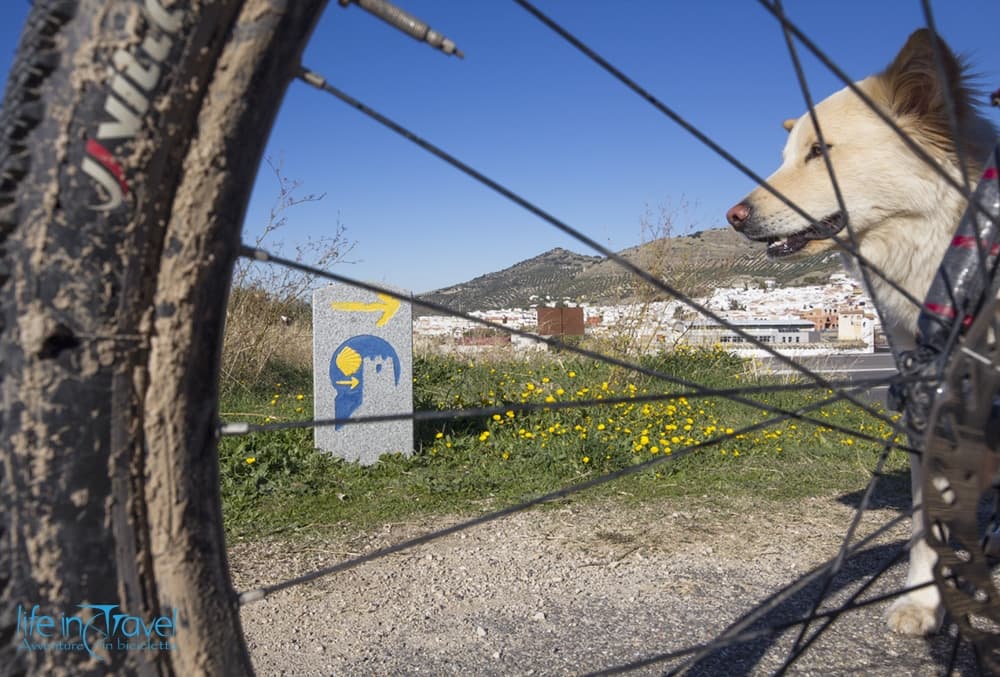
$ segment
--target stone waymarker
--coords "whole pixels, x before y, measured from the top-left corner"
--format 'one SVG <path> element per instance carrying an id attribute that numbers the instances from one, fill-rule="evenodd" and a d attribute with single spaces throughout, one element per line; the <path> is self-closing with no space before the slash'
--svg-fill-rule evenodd
<path id="1" fill-rule="evenodd" d="M 392 297 L 345 285 L 338 284 L 315 291 L 313 298 L 313 338 L 314 414 L 316 419 L 352 419 L 370 416 L 412 412 L 412 327 L 411 306 Z M 344 423 L 314 428 L 315 446 L 347 460 L 369 465 L 375 463 L 382 454 L 391 453 L 413 454 L 413 425 L 412 420 L 365 423 Z"/>

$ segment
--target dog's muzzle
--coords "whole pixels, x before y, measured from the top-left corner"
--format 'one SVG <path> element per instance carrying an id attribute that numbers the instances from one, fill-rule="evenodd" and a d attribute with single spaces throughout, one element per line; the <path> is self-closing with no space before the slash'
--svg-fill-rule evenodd
<path id="1" fill-rule="evenodd" d="M 779 258 L 793 254 L 804 248 L 810 241 L 828 239 L 838 234 L 848 223 L 844 212 L 838 211 L 823 218 L 802 230 L 787 236 L 779 237 L 767 233 L 765 227 L 755 221 L 753 206 L 744 200 L 728 210 L 726 217 L 731 226 L 750 240 L 767 243 L 767 253 L 770 258 Z"/>

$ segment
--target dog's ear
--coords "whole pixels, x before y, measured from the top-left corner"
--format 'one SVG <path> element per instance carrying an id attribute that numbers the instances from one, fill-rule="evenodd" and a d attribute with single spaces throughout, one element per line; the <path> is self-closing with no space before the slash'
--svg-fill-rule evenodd
<path id="1" fill-rule="evenodd" d="M 971 105 L 971 98 L 966 86 L 968 78 L 964 62 L 953 53 L 943 39 L 932 34 L 930 30 L 923 28 L 912 33 L 891 64 L 879 76 L 885 85 L 889 96 L 889 104 L 893 111 L 900 115 L 913 115 L 926 122 L 947 119 L 947 99 L 945 92 L 949 93 L 959 119 L 963 117 L 962 113 Z"/>
<path id="2" fill-rule="evenodd" d="M 785 120 L 782 124 L 783 128 L 790 133 L 794 126 L 797 121 L 798 120 L 794 118 L 790 118 Z"/>

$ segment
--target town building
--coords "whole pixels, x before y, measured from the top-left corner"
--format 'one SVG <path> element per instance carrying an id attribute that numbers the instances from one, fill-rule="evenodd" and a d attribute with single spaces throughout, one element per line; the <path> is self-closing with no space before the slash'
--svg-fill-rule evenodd
<path id="1" fill-rule="evenodd" d="M 796 317 L 773 319 L 729 320 L 729 327 L 709 320 L 697 322 L 690 325 L 683 337 L 683 341 L 691 345 L 717 345 L 738 348 L 742 345 L 753 346 L 737 329 L 761 343 L 778 348 L 796 346 L 802 346 L 820 341 L 819 332 L 815 330 L 813 322 Z"/>

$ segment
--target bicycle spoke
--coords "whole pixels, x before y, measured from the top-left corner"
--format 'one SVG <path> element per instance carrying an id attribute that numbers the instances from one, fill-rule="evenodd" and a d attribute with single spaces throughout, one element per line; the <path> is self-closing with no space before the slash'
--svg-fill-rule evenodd
<path id="1" fill-rule="evenodd" d="M 921 0 L 922 9 L 927 27 L 931 32 L 933 38 L 931 42 L 934 62 L 938 77 L 945 86 L 941 88 L 942 97 L 954 148 L 956 153 L 958 167 L 967 167 L 966 150 L 962 142 L 956 106 L 952 92 L 952 86 L 961 84 L 952 82 L 946 70 L 932 10 L 928 0 Z M 980 274 L 986 275 L 988 267 L 982 233 L 976 232 L 975 243 L 979 266 Z M 967 172 L 961 172 L 962 186 L 967 194 L 971 195 L 973 190 Z"/>
<path id="2" fill-rule="evenodd" d="M 757 0 L 761 5 L 777 19 L 782 25 L 787 27 L 800 42 L 804 46 L 839 79 L 884 123 L 893 131 L 912 153 L 936 173 L 942 180 L 959 193 L 978 214 L 990 219 L 988 210 L 972 198 L 971 192 L 967 190 L 921 147 L 881 108 L 841 69 L 812 41 L 793 23 L 784 16 L 780 16 L 773 4 L 767 0 Z M 919 308 L 923 303 L 917 303 Z"/>
<path id="3" fill-rule="evenodd" d="M 700 389 L 698 385 L 661 372 L 645 369 L 639 365 L 550 339 L 474 316 L 437 303 L 415 298 L 395 290 L 364 282 L 272 254 L 264 250 L 243 245 L 241 249 L 242 255 L 263 262 L 271 262 L 322 278 L 351 285 L 357 288 L 388 296 L 393 298 L 474 322 L 483 326 L 530 339 L 580 355 L 618 366 L 687 388 Z M 901 424 L 856 396 L 844 393 L 843 398 L 867 413 L 890 426 L 896 431 L 901 429 Z M 784 356 L 769 347 L 769 352 L 778 357 L 785 363 L 815 382 L 817 386 L 833 390 L 832 383 L 793 359 Z M 731 396 L 730 401 L 756 407 L 755 401 Z M 723 324 L 733 326 L 723 320 Z M 760 346 L 765 344 L 756 341 Z"/>
<path id="4" fill-rule="evenodd" d="M 954 639 L 951 650 L 948 663 L 944 672 L 945 677 L 950 677 L 954 674 L 961 644 L 961 636 L 957 626 L 953 625 L 954 631 Z"/>
<path id="5" fill-rule="evenodd" d="M 848 238 L 854 251 L 859 251 L 858 242 L 845 200 L 835 173 L 829 152 L 815 108 L 815 102 L 810 92 L 803 68 L 789 30 L 783 23 L 783 34 L 793 65 L 798 83 L 806 104 L 811 123 L 816 134 L 824 164 L 831 182 L 839 210 L 844 216 Z M 869 290 L 880 325 L 886 327 L 886 314 L 883 308 L 884 299 L 879 299 L 872 284 L 869 268 L 859 265 L 865 288 Z M 892 343 L 891 333 L 887 331 L 886 336 L 893 354 L 898 358 L 898 353 Z M 775 0 L 775 6 L 778 13 L 783 17 L 785 16 L 780 0 Z"/>
<path id="6" fill-rule="evenodd" d="M 772 635 L 797 626 L 800 631 L 818 620 L 822 625 L 802 646 L 794 649 L 789 657 L 773 674 L 782 676 L 826 630 L 844 614 L 864 607 L 889 601 L 911 592 L 934 585 L 933 581 L 922 585 L 898 589 L 860 601 L 856 600 L 892 568 L 900 562 L 908 551 L 902 547 L 892 557 L 887 559 L 845 602 L 836 608 L 820 612 L 814 609 L 802 618 L 790 623 L 772 625 Z"/>
<path id="7" fill-rule="evenodd" d="M 486 407 L 443 410 L 427 410 L 394 414 L 369 415 L 364 417 L 321 419 L 254 424 L 247 422 L 237 422 L 221 424 L 218 429 L 219 434 L 227 436 L 327 426 L 352 425 L 408 420 L 425 422 L 432 421 L 487 417 L 512 411 L 523 413 L 577 409 L 594 406 L 611 406 L 624 403 L 655 402 L 685 397 L 691 399 L 721 397 L 754 407 L 763 412 L 782 416 L 782 420 L 793 420 L 844 434 L 856 439 L 884 445 L 884 439 L 842 426 L 827 420 L 814 419 L 804 415 L 804 409 L 793 411 L 760 402 L 735 399 L 736 394 L 745 394 L 747 389 L 741 388 L 730 391 L 712 390 L 683 391 L 663 394 L 645 395 L 566 402 L 540 403 L 533 404 L 515 403 Z M 842 389 L 836 389 L 833 395 L 810 406 L 810 410 L 833 404 L 844 399 Z M 853 386 L 857 392 L 891 382 L 892 378 L 863 384 L 844 383 L 844 387 Z M 776 386 L 777 390 L 764 387 L 753 392 L 785 392 L 796 389 L 815 389 L 811 385 L 799 388 L 794 386 Z M 894 443 L 891 448 L 920 456 L 918 449 Z"/>
<path id="8" fill-rule="evenodd" d="M 787 414 L 742 427 L 729 434 L 718 435 L 698 443 L 674 451 L 671 455 L 655 458 L 579 483 L 550 492 L 524 502 L 439 530 L 394 545 L 284 582 L 239 594 L 241 604 L 260 600 L 272 593 L 317 579 L 321 577 L 356 567 L 361 564 L 407 549 L 489 522 L 602 485 L 620 478 L 648 470 L 665 462 L 684 457 L 702 449 L 714 447 L 738 435 L 743 435 L 765 429 L 793 417 Z M 803 413 L 825 406 L 827 401 L 804 406 L 798 413 Z M 847 393 L 840 393 L 834 397 L 843 397 Z"/>
<path id="9" fill-rule="evenodd" d="M 590 48 L 563 27 L 526 0 L 513 0 L 519 5 L 642 98 L 651 104 L 660 112 L 665 115 L 739 171 L 751 179 L 811 224 L 818 221 L 798 205 L 771 185 L 766 179 L 752 170 L 699 129 Z M 849 244 L 836 237 L 829 238 L 842 250 L 852 255 L 861 266 L 878 276 L 910 303 L 919 308 L 923 304 L 895 281 L 890 279 Z"/>
<path id="10" fill-rule="evenodd" d="M 863 494 L 862 499 L 846 532 L 840 549 L 829 572 L 816 596 L 810 613 L 815 614 L 823 602 L 835 576 L 839 573 L 844 562 L 846 553 L 863 516 L 868 506 L 887 458 L 892 449 L 892 445 L 885 445 L 879 456 L 871 478 Z M 787 660 L 781 668 L 781 673 L 791 665 L 794 661 L 822 632 L 826 625 L 818 631 L 803 646 L 802 642 L 809 629 L 809 622 L 802 625 Z"/>
<path id="11" fill-rule="evenodd" d="M 798 635 L 785 660 L 774 673 L 778 675 L 784 674 L 804 653 L 810 646 L 824 634 L 841 615 L 855 608 L 896 598 L 914 590 L 933 585 L 933 581 L 911 588 L 903 588 L 870 598 L 862 602 L 857 602 L 858 598 L 894 566 L 902 560 L 909 551 L 908 544 L 904 544 L 891 557 L 886 559 L 844 602 L 838 604 L 836 608 L 819 612 L 819 606 L 826 598 L 834 579 L 842 570 L 844 564 L 857 553 L 857 549 L 848 548 L 845 538 L 844 547 L 833 559 L 829 560 L 817 577 L 820 588 L 815 597 L 813 604 L 806 614 L 795 624 L 798 628 Z M 820 626 L 805 642 L 802 639 L 814 621 L 822 621 Z M 858 516 L 864 511 L 862 506 L 854 513 Z M 802 588 L 800 595 L 805 596 L 808 589 Z M 875 474 L 872 481 L 879 477 Z M 777 611 L 777 606 L 770 611 Z M 754 623 L 763 621 L 759 618 Z M 889 524 L 896 523 L 892 519 Z"/>
<path id="12" fill-rule="evenodd" d="M 674 651 L 661 653 L 621 665 L 600 670 L 589 674 L 598 675 L 619 674 L 679 658 L 689 657 L 687 661 L 674 667 L 668 674 L 676 674 L 715 651 L 775 635 L 810 621 L 836 617 L 848 611 L 874 605 L 929 586 L 934 583 L 928 583 L 892 591 L 861 601 L 856 601 L 843 607 L 818 613 L 814 616 L 803 617 L 755 628 L 749 627 L 791 600 L 795 596 L 826 573 L 833 560 L 816 567 L 759 603 L 756 607 L 731 625 L 714 639 L 706 643 L 693 644 Z M 909 516 L 908 512 L 890 520 L 857 544 L 849 553 L 850 558 L 871 552 L 864 549 L 866 545 L 898 525 Z M 882 566 L 873 576 L 878 578 L 891 568 L 891 564 Z M 900 552 L 906 551 L 904 546 Z"/>
<path id="13" fill-rule="evenodd" d="M 815 107 L 815 102 L 811 94 L 805 74 L 789 29 L 783 23 L 782 28 L 786 44 L 820 149 L 839 209 L 844 214 L 849 241 L 857 250 L 857 240 L 845 201 L 831 160 L 829 151 Z M 815 597 L 810 614 L 815 614 L 824 600 L 835 577 L 839 572 L 844 561 L 844 555 L 872 495 L 880 473 L 892 447 L 887 445 L 879 457 L 872 477 L 865 491 L 860 505 L 846 533 L 834 565 L 825 579 Z M 801 625 L 797 636 L 786 660 L 776 674 L 783 674 L 795 661 L 822 633 L 830 624 L 825 624 L 806 641 L 806 636 L 810 628 L 809 621 Z M 875 293 L 867 267 L 860 267 L 865 287 L 873 292 L 872 299 L 880 323 L 886 327 L 883 305 Z M 781 0 L 774 0 L 775 9 L 781 17 L 785 17 Z M 894 355 L 896 351 L 891 342 L 891 335 L 887 333 Z"/>
<path id="14" fill-rule="evenodd" d="M 800 626 L 800 631 L 795 643 L 786 660 L 774 674 L 783 676 L 787 671 L 832 625 L 843 614 L 855 608 L 856 600 L 873 585 L 892 567 L 901 562 L 907 553 L 907 549 L 900 549 L 876 574 L 872 576 L 853 593 L 844 604 L 839 605 L 836 609 L 825 613 L 818 611 L 818 605 L 813 607 Z M 802 643 L 801 638 L 805 635 L 812 622 L 821 620 L 820 627 Z M 888 597 L 873 598 L 882 601 L 906 594 L 901 590 L 893 593 Z M 819 595 L 820 601 L 828 590 L 827 583 L 824 583 L 823 592 Z M 835 572 L 832 568 L 826 580 L 831 582 Z M 839 572 L 839 562 L 835 569 Z M 927 585 L 933 585 L 932 581 Z"/>
<path id="15" fill-rule="evenodd" d="M 827 388 L 824 379 L 774 348 L 764 343 L 668 284 L 522 197 L 464 163 L 455 157 L 329 83 L 323 76 L 303 67 L 300 72 L 300 79 L 317 89 L 332 95 L 400 135 L 545 221 L 557 229 L 611 260 L 624 269 L 655 288 L 668 294 L 704 316 L 724 326 L 781 362 Z M 592 51 L 525 0 L 514 0 L 587 54 L 597 58 L 605 68 L 624 76 Z M 852 404 L 873 415 L 880 416 L 869 406 L 856 398 L 847 398 Z M 920 308 L 920 303 L 890 280 L 885 281 Z M 655 98 L 646 93 L 644 98 L 656 102 Z M 859 253 L 855 253 L 858 260 L 863 260 Z"/>
<path id="16" fill-rule="evenodd" d="M 792 369 L 804 375 L 823 387 L 829 387 L 826 380 L 816 373 L 740 328 L 660 279 L 537 206 L 402 126 L 335 87 L 319 74 L 302 68 L 299 77 L 312 86 L 332 95 L 368 116 L 545 221 L 562 232 L 576 239 L 614 262 L 640 279 L 728 329 Z M 277 262 L 280 258 L 243 246 L 243 255 L 252 256 L 261 261 L 270 260 Z M 873 416 L 882 418 L 882 414 L 857 398 L 849 397 L 850 402 Z M 281 259 L 282 264 L 312 273 L 318 270 L 287 259 Z M 359 288 L 375 291 L 376 287 L 355 282 L 347 282 L 345 278 L 328 273 L 327 278 L 342 280 Z M 389 295 L 404 301 L 416 302 L 411 298 L 394 291 Z M 419 302 L 426 307 L 441 307 L 425 302 Z"/>
<path id="17" fill-rule="evenodd" d="M 722 639 L 743 631 L 782 604 L 820 577 L 824 575 L 835 560 L 831 558 L 825 564 L 815 568 L 780 591 L 773 594 L 739 619 L 728 626 L 718 637 Z M 920 509 L 920 505 L 915 505 L 889 521 L 884 525 L 860 541 L 850 552 L 855 553 L 879 536 L 914 514 Z M 898 594 L 905 594 L 909 590 L 903 590 Z M 691 660 L 698 660 L 700 656 L 696 656 Z"/>

